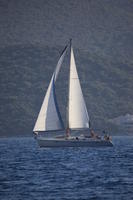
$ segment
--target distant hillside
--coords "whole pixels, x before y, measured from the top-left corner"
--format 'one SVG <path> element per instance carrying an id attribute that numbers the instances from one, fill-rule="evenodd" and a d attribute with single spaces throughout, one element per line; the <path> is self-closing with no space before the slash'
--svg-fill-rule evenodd
<path id="1" fill-rule="evenodd" d="M 20 0 L 15 0 L 11 1 L 7 0 L 0 0 L 0 47 L 2 46 L 24 44 L 32 44 L 36 45 L 39 44 L 43 46 L 48 45 L 50 46 L 65 45 L 69 38 L 73 38 L 74 44 L 76 48 L 80 48 L 89 49 L 94 52 L 98 52 L 102 54 L 108 53 L 109 56 L 110 52 L 113 56 L 126 56 L 127 59 L 131 59 L 133 56 L 133 0 L 42 0 L 39 1 L 35 0 L 23 0 L 23 2 Z"/>
<path id="2" fill-rule="evenodd" d="M 19 45 L 15 46 L 10 46 L 0 49 L 0 136 L 9 135 L 31 135 L 33 127 L 49 82 L 54 69 L 58 60 L 60 53 L 63 48 L 62 46 L 50 47 L 46 46 L 44 47 L 32 45 L 26 46 Z M 121 115 L 129 114 L 133 114 L 133 94 L 132 90 L 133 86 L 133 80 L 132 76 L 133 72 L 132 59 L 127 60 L 126 55 L 122 57 L 116 57 L 111 54 L 105 53 L 103 54 L 91 52 L 91 50 L 85 51 L 82 49 L 75 49 L 75 54 L 77 66 L 82 87 L 91 121 L 93 127 L 100 129 L 104 128 L 113 132 L 129 131 L 109 122 L 110 120 Z M 67 92 L 68 69 L 68 58 L 66 58 L 61 71 L 57 85 L 57 90 L 58 100 L 63 118 L 65 119 L 65 106 L 67 101 L 66 90 Z"/>
<path id="3" fill-rule="evenodd" d="M 1 0 L 0 3 L 0 135 L 16 135 L 31 134 L 33 126 L 41 105 L 45 92 L 61 51 L 71 37 L 72 38 L 75 51 L 77 66 L 91 121 L 92 126 L 98 129 L 106 128 L 114 133 L 119 132 L 133 132 L 131 128 L 116 125 L 113 119 L 119 119 L 119 116 L 133 115 L 133 93 L 132 91 L 133 85 L 133 1 L 131 0 L 53 0 L 44 0 L 40 1 L 34 0 L 15 0 L 11 1 L 7 0 Z M 67 100 L 66 94 L 67 90 L 68 70 L 68 61 L 66 58 L 59 77 L 57 85 L 58 100 L 63 117 L 65 120 L 65 107 Z"/>

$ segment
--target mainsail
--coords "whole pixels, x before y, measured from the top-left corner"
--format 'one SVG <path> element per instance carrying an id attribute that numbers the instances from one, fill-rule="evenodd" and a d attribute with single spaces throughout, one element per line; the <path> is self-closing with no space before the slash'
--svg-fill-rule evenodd
<path id="1" fill-rule="evenodd" d="M 69 90 L 68 107 L 68 127 L 71 129 L 80 129 L 89 128 L 89 118 L 86 106 L 82 92 L 81 88 L 77 71 L 76 66 L 73 49 L 71 46 L 70 65 L 70 75 Z"/>
<path id="2" fill-rule="evenodd" d="M 55 89 L 55 83 L 63 61 L 66 53 L 67 47 L 65 47 L 64 51 L 63 51 L 61 56 L 58 62 L 56 67 L 55 72 L 54 72 L 52 77 L 48 88 L 43 102 L 41 108 L 36 122 L 33 130 L 34 132 L 45 131 L 59 130 L 64 128 L 64 126 L 59 110 L 56 98 Z"/>

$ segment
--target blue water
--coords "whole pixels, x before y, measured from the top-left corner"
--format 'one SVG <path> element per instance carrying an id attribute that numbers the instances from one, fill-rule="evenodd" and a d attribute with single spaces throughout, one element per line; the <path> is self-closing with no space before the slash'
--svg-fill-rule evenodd
<path id="1" fill-rule="evenodd" d="M 133 199 L 133 137 L 113 137 L 114 148 L 78 148 L 40 149 L 34 139 L 30 138 L 18 138 L 0 139 L 0 200 L 56 200 L 60 199 L 63 200 L 68 199 L 77 200 L 81 199 L 86 200 L 92 199 L 97 200 L 109 199 L 114 200 L 126 200 Z"/>

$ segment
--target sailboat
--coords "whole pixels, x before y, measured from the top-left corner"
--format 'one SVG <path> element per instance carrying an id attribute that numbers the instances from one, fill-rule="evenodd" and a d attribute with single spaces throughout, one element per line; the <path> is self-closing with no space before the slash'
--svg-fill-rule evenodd
<path id="1" fill-rule="evenodd" d="M 77 136 L 72 136 L 71 133 L 72 130 L 89 130 L 90 126 L 89 117 L 85 101 L 83 95 L 78 75 L 71 39 L 70 42 L 65 48 L 60 57 L 54 72 L 51 79 L 45 96 L 38 116 L 34 127 L 33 131 L 36 136 L 36 138 L 40 147 L 86 147 L 84 146 L 91 147 L 108 147 L 113 146 L 112 141 L 108 140 L 96 138 L 82 134 Z M 67 113 L 67 118 L 66 127 L 65 127 L 62 119 L 57 101 L 56 94 L 56 81 L 65 56 L 67 51 L 69 51 L 70 63 L 69 85 L 68 92 L 68 103 L 66 111 Z M 61 131 L 61 130 L 65 133 L 59 136 L 55 136 L 55 133 Z M 51 132 L 53 136 L 51 137 L 45 137 L 45 133 L 49 133 L 47 132 Z"/>

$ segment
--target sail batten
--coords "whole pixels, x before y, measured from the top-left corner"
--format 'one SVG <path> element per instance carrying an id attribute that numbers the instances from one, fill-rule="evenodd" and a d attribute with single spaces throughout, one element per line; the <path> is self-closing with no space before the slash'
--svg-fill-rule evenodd
<path id="1" fill-rule="evenodd" d="M 76 66 L 74 55 L 74 53 L 72 47 L 71 48 L 70 65 L 70 73 L 69 94 L 68 111 L 68 125 L 70 129 L 82 129 L 89 128 L 89 118 L 86 106 L 82 92 L 78 75 L 77 71 Z"/>

